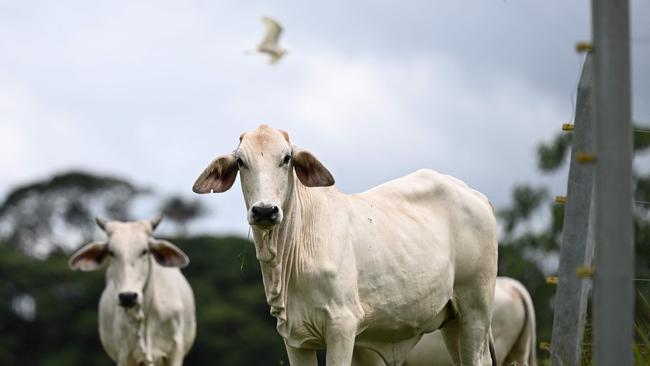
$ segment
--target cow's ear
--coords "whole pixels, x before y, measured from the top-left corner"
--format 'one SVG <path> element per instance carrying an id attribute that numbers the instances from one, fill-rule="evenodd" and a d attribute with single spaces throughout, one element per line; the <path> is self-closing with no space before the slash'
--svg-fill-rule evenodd
<path id="1" fill-rule="evenodd" d="M 150 249 L 156 261 L 161 265 L 165 267 L 176 267 L 183 268 L 189 264 L 189 259 L 185 253 L 173 244 L 167 241 L 163 240 L 151 239 L 149 242 Z"/>
<path id="2" fill-rule="evenodd" d="M 68 262 L 69 268 L 73 270 L 88 271 L 93 271 L 99 268 L 105 260 L 108 254 L 108 248 L 107 243 L 101 242 L 93 242 L 84 246 L 72 254 Z"/>
<path id="3" fill-rule="evenodd" d="M 238 170 L 237 160 L 233 154 L 229 154 L 220 156 L 213 161 L 209 165 L 198 178 L 193 185 L 193 191 L 200 194 L 213 192 L 218 193 L 224 192 L 231 188 L 236 178 Z"/>
<path id="4" fill-rule="evenodd" d="M 293 165 L 297 176 L 302 184 L 308 187 L 324 187 L 333 185 L 335 182 L 334 178 L 328 170 L 314 155 L 307 151 L 299 148 L 294 148 L 292 153 Z"/>

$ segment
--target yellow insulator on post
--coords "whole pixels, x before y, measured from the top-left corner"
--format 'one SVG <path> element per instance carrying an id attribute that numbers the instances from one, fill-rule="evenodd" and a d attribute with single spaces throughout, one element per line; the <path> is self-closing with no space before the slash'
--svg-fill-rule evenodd
<path id="1" fill-rule="evenodd" d="M 576 268 L 576 276 L 580 278 L 590 278 L 594 276 L 595 271 L 594 267 L 590 266 L 581 266 Z"/>
<path id="2" fill-rule="evenodd" d="M 583 152 L 578 152 L 576 156 L 577 163 L 578 162 L 584 164 L 588 164 L 593 163 L 597 160 L 595 154 L 591 153 Z"/>
<path id="3" fill-rule="evenodd" d="M 590 42 L 584 41 L 580 41 L 582 42 L 577 42 L 575 46 L 575 50 L 579 53 L 590 52 L 593 50 L 593 44 Z"/>

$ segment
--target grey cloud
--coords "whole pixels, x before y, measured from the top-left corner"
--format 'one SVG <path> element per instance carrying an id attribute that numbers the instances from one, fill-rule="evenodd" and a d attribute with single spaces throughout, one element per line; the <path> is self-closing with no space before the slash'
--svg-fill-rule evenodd
<path id="1" fill-rule="evenodd" d="M 590 37 L 588 2 L 527 3 L 510 1 L 440 2 L 418 1 L 399 4 L 392 2 L 212 2 L 204 1 L 86 2 L 70 0 L 56 3 L 29 1 L 0 3 L 0 53 L 7 56 L 0 59 L 0 112 L 6 119 L 11 138 L 13 159 L 0 159 L 0 192 L 7 192 L 9 186 L 71 167 L 118 173 L 164 193 L 189 192 L 193 181 L 212 158 L 235 148 L 239 133 L 265 123 L 290 131 L 294 142 L 313 151 L 332 169 L 342 190 L 354 193 L 425 166 L 458 176 L 487 194 L 498 207 L 507 203 L 511 186 L 517 181 L 548 182 L 561 194 L 564 175 L 549 177 L 536 173 L 534 158 L 536 144 L 551 137 L 572 114 L 571 98 L 582 59 L 572 51 L 574 42 Z M 202 197 L 218 214 L 196 224 L 196 230 L 246 231 L 241 194 L 237 185 L 227 193 Z M 258 19 L 263 15 L 273 15 L 285 24 L 284 42 L 291 52 L 277 67 L 269 67 L 263 57 L 244 56 L 242 51 L 255 45 L 264 31 Z M 649 47 L 634 43 L 635 116 L 650 121 Z M 650 33 L 650 26 L 640 21 L 650 15 L 650 5 L 633 1 L 633 34 Z"/>

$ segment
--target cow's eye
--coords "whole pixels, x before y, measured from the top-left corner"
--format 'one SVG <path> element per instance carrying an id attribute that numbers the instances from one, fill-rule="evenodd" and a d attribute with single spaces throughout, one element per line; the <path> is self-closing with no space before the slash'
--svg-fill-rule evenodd
<path id="1" fill-rule="evenodd" d="M 239 156 L 236 160 L 238 167 L 241 168 L 245 167 L 245 165 L 243 161 Z"/>
<path id="2" fill-rule="evenodd" d="M 288 154 L 286 155 L 285 155 L 283 160 L 283 164 L 286 165 L 290 162 L 291 158 L 291 156 L 292 155 Z"/>
<path id="3" fill-rule="evenodd" d="M 114 257 L 115 255 L 113 251 L 112 250 L 108 250 L 107 254 L 111 257 Z"/>
<path id="4" fill-rule="evenodd" d="M 147 249 L 143 249 L 140 254 L 140 256 L 146 256 L 144 255 L 148 254 L 148 250 Z"/>

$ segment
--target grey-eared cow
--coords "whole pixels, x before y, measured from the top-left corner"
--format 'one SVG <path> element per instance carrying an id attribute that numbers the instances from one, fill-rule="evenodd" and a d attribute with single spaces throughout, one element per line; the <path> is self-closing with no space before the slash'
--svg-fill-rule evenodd
<path id="1" fill-rule="evenodd" d="M 232 186 L 239 171 L 248 220 L 252 228 L 257 258 L 260 262 L 267 301 L 277 321 L 277 331 L 284 338 L 290 365 L 317 366 L 316 349 L 326 348 L 327 366 L 350 366 L 355 344 L 378 352 L 389 366 L 401 362 L 423 334 L 441 329 L 455 365 L 482 365 L 496 362 L 491 341 L 490 324 L 497 266 L 497 227 L 492 207 L 485 197 L 458 179 L 429 170 L 421 170 L 359 194 L 343 194 L 335 187 L 332 175 L 314 155 L 292 144 L 287 133 L 262 125 L 253 131 L 241 135 L 239 145 L 233 153 L 217 157 L 196 180 L 193 189 L 196 193 L 224 192 Z"/>
<path id="2" fill-rule="evenodd" d="M 69 267 L 74 270 L 91 271 L 98 269 L 104 262 L 109 262 L 106 274 L 106 285 L 99 302 L 99 331 L 101 343 L 108 354 L 119 366 L 180 366 L 194 341 L 196 332 L 195 305 L 193 293 L 189 284 L 178 268 L 189 265 L 189 259 L 179 248 L 167 241 L 154 239 L 151 234 L 161 220 L 159 218 L 152 221 L 122 222 L 107 222 L 97 219 L 98 226 L 109 236 L 107 241 L 93 242 L 82 247 L 69 258 Z"/>

